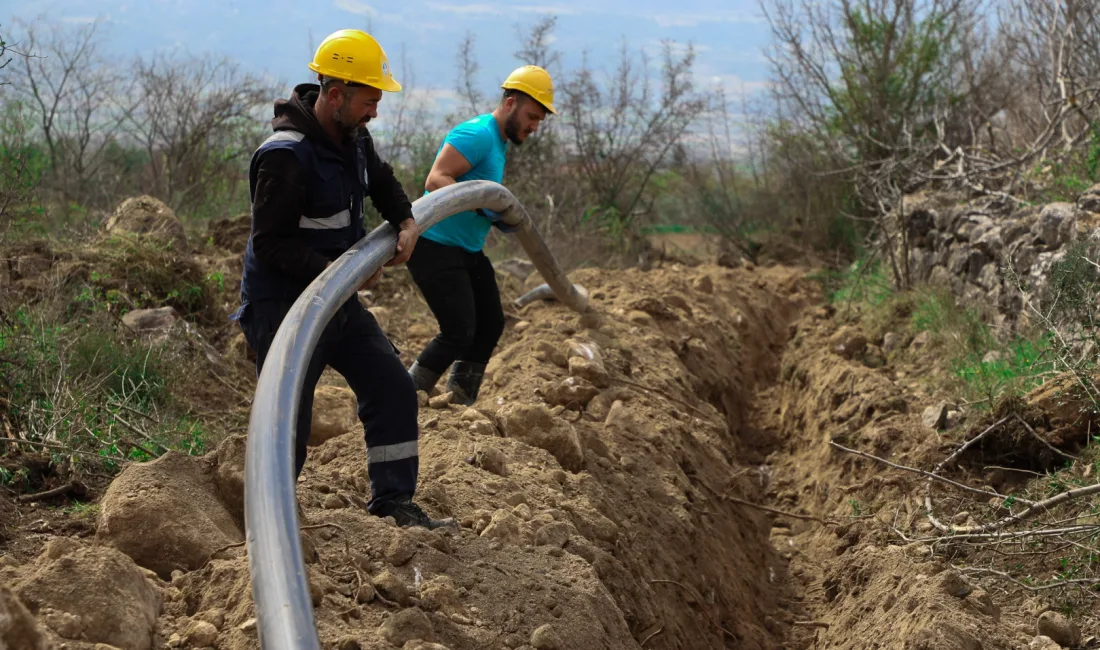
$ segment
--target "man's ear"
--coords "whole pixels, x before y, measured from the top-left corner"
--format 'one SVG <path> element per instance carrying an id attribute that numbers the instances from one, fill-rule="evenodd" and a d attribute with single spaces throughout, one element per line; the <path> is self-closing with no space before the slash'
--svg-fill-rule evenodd
<path id="1" fill-rule="evenodd" d="M 326 98 L 329 103 L 336 105 L 340 105 L 345 90 L 339 84 L 332 84 L 326 91 Z"/>

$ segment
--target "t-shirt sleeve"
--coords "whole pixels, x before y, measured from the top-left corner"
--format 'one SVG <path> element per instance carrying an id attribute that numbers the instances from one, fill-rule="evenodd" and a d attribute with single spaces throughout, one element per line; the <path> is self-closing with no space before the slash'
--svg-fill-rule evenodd
<path id="1" fill-rule="evenodd" d="M 469 162 L 472 167 L 476 166 L 489 154 L 492 145 L 491 134 L 481 123 L 473 122 L 466 122 L 455 127 L 449 132 L 444 142 L 451 145 Z"/>

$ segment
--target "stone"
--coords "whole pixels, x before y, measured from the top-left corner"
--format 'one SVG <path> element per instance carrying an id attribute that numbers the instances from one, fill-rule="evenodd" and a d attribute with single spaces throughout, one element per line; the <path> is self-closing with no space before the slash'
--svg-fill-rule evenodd
<path id="1" fill-rule="evenodd" d="M 358 603 L 364 604 L 373 601 L 376 595 L 376 592 L 373 586 L 369 584 L 362 584 L 356 593 L 356 599 Z"/>
<path id="2" fill-rule="evenodd" d="M 559 367 L 567 367 L 568 361 L 565 351 L 545 340 L 540 340 L 535 343 L 534 350 L 535 357 L 543 360 L 548 361 Z"/>
<path id="3" fill-rule="evenodd" d="M 542 526 L 535 532 L 535 543 L 540 546 L 550 546 L 560 548 L 564 547 L 575 530 L 570 524 L 563 522 L 553 522 Z"/>
<path id="4" fill-rule="evenodd" d="M 915 282 L 924 282 L 928 280 L 935 262 L 934 255 L 931 251 L 921 248 L 912 248 L 909 252 L 909 265 L 911 278 Z"/>
<path id="5" fill-rule="evenodd" d="M 1077 202 L 1078 209 L 1088 212 L 1096 213 L 1100 213 L 1100 184 L 1095 184 L 1089 188 L 1078 197 Z"/>
<path id="6" fill-rule="evenodd" d="M 554 627 L 550 624 L 545 624 L 535 629 L 532 634 L 530 644 L 537 650 L 564 650 L 562 643 Z"/>
<path id="7" fill-rule="evenodd" d="M 545 397 L 548 404 L 555 405 L 560 405 L 578 410 L 584 408 L 595 397 L 599 394 L 600 389 L 589 381 L 580 377 L 570 376 L 558 383 L 554 384 L 546 392 Z"/>
<path id="8" fill-rule="evenodd" d="M 584 450 L 576 431 L 570 423 L 554 416 L 545 405 L 513 403 L 502 408 L 498 414 L 502 423 L 505 436 L 548 451 L 560 464 L 563 468 L 576 472 L 584 468 Z"/>
<path id="9" fill-rule="evenodd" d="M 597 388 L 607 388 L 610 384 L 609 373 L 600 359 L 591 359 L 579 356 L 573 356 L 568 359 L 568 368 L 571 375 L 585 379 Z"/>
<path id="10" fill-rule="evenodd" d="M 434 641 L 435 634 L 430 620 L 420 608 L 408 608 L 397 612 L 386 619 L 378 629 L 380 635 L 392 644 L 400 647 L 411 641 L 417 640 L 426 641 Z"/>
<path id="11" fill-rule="evenodd" d="M 181 319 L 173 307 L 162 307 L 149 309 L 139 309 L 131 311 L 122 316 L 122 323 L 136 334 L 150 336 L 156 339 L 161 339 L 167 336 L 173 328 Z"/>
<path id="12" fill-rule="evenodd" d="M 979 272 L 976 280 L 978 285 L 988 291 L 1000 286 L 1001 281 L 998 264 L 991 263 L 984 266 Z"/>
<path id="13" fill-rule="evenodd" d="M 499 476 L 504 477 L 508 476 L 507 459 L 503 451 L 495 447 L 479 444 L 474 455 L 474 465 L 486 471 Z"/>
<path id="14" fill-rule="evenodd" d="M 421 606 L 430 611 L 448 611 L 458 608 L 460 597 L 453 580 L 447 576 L 441 575 L 427 580 L 421 590 Z"/>
<path id="15" fill-rule="evenodd" d="M 1038 634 L 1049 637 L 1056 643 L 1062 646 L 1075 647 L 1080 643 L 1081 633 L 1077 624 L 1060 613 L 1052 611 L 1042 612 L 1038 619 Z"/>
<path id="16" fill-rule="evenodd" d="M 830 339 L 830 346 L 833 352 L 846 359 L 853 359 L 862 354 L 867 347 L 868 343 L 866 337 L 850 328 L 844 328 Z"/>
<path id="17" fill-rule="evenodd" d="M 992 227 L 983 233 L 976 240 L 972 240 L 972 245 L 984 253 L 991 258 L 996 258 L 1001 254 L 1005 246 L 1003 236 L 1003 231 L 997 227 Z"/>
<path id="18" fill-rule="evenodd" d="M 199 647 L 214 646 L 217 640 L 218 634 L 218 629 L 212 624 L 205 621 L 198 620 L 192 622 L 187 628 L 183 635 L 184 641 L 193 647 Z"/>
<path id="19" fill-rule="evenodd" d="M 433 409 L 445 409 L 453 402 L 453 392 L 446 392 L 429 399 L 429 406 Z"/>
<path id="20" fill-rule="evenodd" d="M 358 427 L 357 400 L 353 392 L 348 388 L 325 385 L 316 387 L 312 412 L 312 421 L 309 446 L 318 446 L 333 438 L 350 432 Z"/>
<path id="21" fill-rule="evenodd" d="M 397 534 L 393 538 L 386 552 L 386 558 L 388 562 L 394 566 L 401 566 L 405 564 L 414 557 L 417 551 L 416 544 L 407 536 L 403 534 Z"/>
<path id="22" fill-rule="evenodd" d="M 499 540 L 505 543 L 519 545 L 522 539 L 520 529 L 522 521 L 514 514 L 508 510 L 500 509 L 494 513 L 490 522 L 481 533 L 482 537 Z"/>
<path id="23" fill-rule="evenodd" d="M 195 617 L 199 620 L 207 621 L 220 631 L 223 629 L 225 621 L 225 612 L 221 609 L 211 609 L 200 613 Z"/>
<path id="24" fill-rule="evenodd" d="M 1076 231 L 1076 205 L 1068 203 L 1057 202 L 1045 205 L 1040 212 L 1039 216 L 1032 229 L 1039 243 L 1045 246 L 1047 250 L 1057 249 L 1074 238 Z"/>
<path id="25" fill-rule="evenodd" d="M 322 507 L 329 510 L 340 509 L 346 507 L 346 504 L 343 498 L 337 494 L 331 493 L 326 496 L 322 503 Z"/>
<path id="26" fill-rule="evenodd" d="M 883 352 L 890 353 L 903 347 L 905 342 L 905 338 L 903 335 L 893 332 L 889 332 L 884 337 L 882 346 Z"/>
<path id="27" fill-rule="evenodd" d="M 713 293 L 714 288 L 711 276 L 707 275 L 703 275 L 693 280 L 693 288 L 700 293 L 709 294 Z"/>
<path id="28" fill-rule="evenodd" d="M 1028 649 L 1031 650 L 1062 650 L 1062 646 L 1061 646 L 1049 637 L 1040 635 L 1035 637 L 1029 642 Z"/>
<path id="29" fill-rule="evenodd" d="M 948 413 L 948 405 L 942 402 L 928 407 L 922 413 L 922 422 L 925 426 L 934 430 L 939 430 L 944 428 L 946 424 Z"/>
<path id="30" fill-rule="evenodd" d="M 388 570 L 386 570 L 373 578 L 371 584 L 378 593 L 387 599 L 401 604 L 408 600 L 409 594 L 408 588 L 400 578 Z"/>

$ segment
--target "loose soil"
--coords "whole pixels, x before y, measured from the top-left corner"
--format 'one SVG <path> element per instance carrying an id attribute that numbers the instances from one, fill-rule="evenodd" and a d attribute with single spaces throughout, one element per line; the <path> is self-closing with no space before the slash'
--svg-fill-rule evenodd
<path id="1" fill-rule="evenodd" d="M 830 440 L 911 466 L 927 467 L 952 446 L 919 422 L 929 398 L 898 376 L 908 357 L 888 355 L 866 340 L 852 353 L 855 331 L 841 324 L 800 268 L 660 264 L 650 271 L 578 271 L 572 279 L 588 289 L 595 311 L 581 317 L 554 301 L 507 309 L 507 327 L 477 404 L 470 408 L 449 404 L 446 395 L 422 395 L 419 501 L 432 515 L 456 517 L 461 529 L 442 533 L 399 528 L 362 510 L 369 493 L 361 428 L 355 422 L 353 397 L 337 375 L 325 374 L 316 411 L 316 438 L 298 488 L 307 570 L 320 638 L 326 648 L 489 649 L 895 648 L 992 650 L 1026 648 L 1036 634 L 1037 601 L 977 585 L 919 543 L 902 544 L 890 526 L 915 536 L 923 523 L 918 479 L 835 450 Z M 28 504 L 5 492 L 0 497 L 0 648 L 211 648 L 239 650 L 259 648 L 243 533 L 243 431 L 238 427 L 203 458 L 174 454 L 128 467 L 108 485 L 91 483 L 95 509 L 75 509 L 64 499 Z M 381 284 L 362 296 L 408 362 L 436 332 L 433 318 L 403 271 L 388 270 Z M 507 301 L 540 281 L 516 264 L 497 273 Z M 247 352 L 229 326 L 207 336 L 233 364 L 247 364 Z M 211 255 L 204 263 L 234 269 L 233 230 L 224 231 L 225 255 Z M 1086 639 L 1095 625 L 1087 614 L 1079 619 Z M 237 407 L 247 407 L 248 383 Z"/>

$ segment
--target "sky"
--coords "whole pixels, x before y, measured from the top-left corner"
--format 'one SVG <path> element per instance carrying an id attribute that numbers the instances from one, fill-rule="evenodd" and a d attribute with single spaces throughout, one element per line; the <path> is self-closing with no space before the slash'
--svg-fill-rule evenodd
<path id="1" fill-rule="evenodd" d="M 0 17 L 0 34 L 13 18 L 29 21 L 80 23 L 101 19 L 107 52 L 121 57 L 158 52 L 213 54 L 234 59 L 248 72 L 268 74 L 285 89 L 311 79 L 307 66 L 315 47 L 329 32 L 348 27 L 368 30 L 383 44 L 395 73 L 400 75 L 402 57 L 413 76 L 398 80 L 442 106 L 453 100 L 458 46 L 469 31 L 476 35 L 475 51 L 480 67 L 478 86 L 485 94 L 495 94 L 503 78 L 522 62 L 515 58 L 519 29 L 528 29 L 546 14 L 559 17 L 553 45 L 561 52 L 564 71 L 577 68 L 586 57 L 593 69 L 613 71 L 625 38 L 629 47 L 657 55 L 663 41 L 671 41 L 679 50 L 691 43 L 697 48 L 696 80 L 705 86 L 724 88 L 730 96 L 758 91 L 766 85 L 767 65 L 762 52 L 768 40 L 768 29 L 756 0 L 533 0 L 516 3 L 471 2 L 460 0 L 306 0 L 4 0 L 14 10 Z"/>

